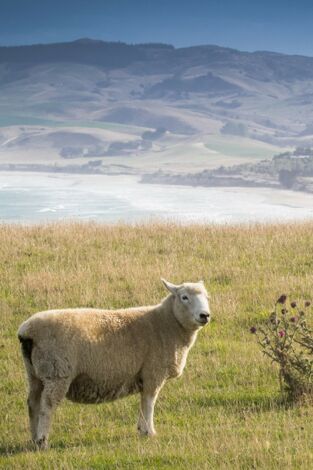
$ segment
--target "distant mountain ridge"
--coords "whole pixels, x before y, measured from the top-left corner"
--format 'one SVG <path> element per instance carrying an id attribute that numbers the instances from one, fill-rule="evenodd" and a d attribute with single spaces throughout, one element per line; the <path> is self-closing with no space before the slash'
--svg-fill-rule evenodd
<path id="1" fill-rule="evenodd" d="M 171 132 L 188 135 L 217 132 L 238 134 L 280 145 L 291 144 L 299 138 L 304 139 L 309 146 L 313 140 L 313 57 L 267 52 L 245 52 L 213 45 L 206 45 L 178 48 L 165 44 L 130 44 L 81 38 L 73 42 L 24 46 L 0 47 L 0 122 L 21 122 L 22 116 L 38 120 L 71 120 L 106 121 L 152 128 L 164 127 Z"/>
<path id="2" fill-rule="evenodd" d="M 141 61 L 152 62 L 156 60 L 160 62 L 170 60 L 172 67 L 176 67 L 188 61 L 188 65 L 202 64 L 204 61 L 213 65 L 227 65 L 238 60 L 242 66 L 249 61 L 255 65 L 259 64 L 276 72 L 283 73 L 291 64 L 300 73 L 306 72 L 312 74 L 313 70 L 313 57 L 298 55 L 291 55 L 275 52 L 265 51 L 245 52 L 230 48 L 213 45 L 204 45 L 176 48 L 172 45 L 159 43 L 135 44 L 129 44 L 122 42 L 108 42 L 86 38 L 82 38 L 71 42 L 17 46 L 0 46 L 0 63 L 37 63 L 66 62 L 82 64 L 91 64 L 108 67 L 125 66 Z"/>
<path id="3" fill-rule="evenodd" d="M 280 79 L 297 78 L 301 79 L 308 78 L 313 78 L 313 57 L 297 55 L 289 55 L 281 53 L 267 51 L 243 52 L 235 49 L 212 45 L 205 45 L 176 48 L 172 45 L 156 43 L 138 44 L 129 44 L 122 42 L 108 42 L 86 38 L 82 38 L 71 42 L 17 46 L 0 46 L 0 63 L 43 64 L 48 63 L 67 62 L 72 63 L 94 65 L 111 68 L 135 65 L 141 62 L 164 64 L 165 61 L 171 72 L 186 65 L 191 66 L 204 64 L 222 67 L 231 67 L 252 71 L 252 66 L 257 67 L 260 73 L 259 67 L 263 67 L 263 75 L 267 72 L 272 71 L 272 78 Z M 258 78 L 262 81 L 262 75 Z"/>

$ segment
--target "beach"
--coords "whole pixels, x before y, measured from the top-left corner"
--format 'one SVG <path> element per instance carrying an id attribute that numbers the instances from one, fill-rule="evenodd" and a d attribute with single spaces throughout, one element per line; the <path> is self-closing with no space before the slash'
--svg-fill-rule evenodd
<path id="1" fill-rule="evenodd" d="M 153 184 L 140 184 L 140 176 L 126 175 L 82 175 L 19 172 L 0 172 L 0 219 L 2 223 L 9 222 L 34 223 L 68 219 L 89 220 L 112 223 L 117 222 L 143 222 L 154 219 L 187 223 L 211 223 L 222 224 L 266 222 L 283 222 L 297 220 L 313 219 L 313 195 L 285 190 L 254 188 L 215 188 L 176 186 Z"/>

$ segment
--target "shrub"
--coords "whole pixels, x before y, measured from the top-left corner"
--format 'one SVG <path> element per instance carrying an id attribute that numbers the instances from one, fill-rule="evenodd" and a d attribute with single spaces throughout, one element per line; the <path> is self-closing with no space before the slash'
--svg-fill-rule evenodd
<path id="1" fill-rule="evenodd" d="M 281 295 L 277 301 L 273 313 L 272 311 L 264 324 L 250 327 L 250 332 L 256 335 L 258 343 L 265 355 L 278 364 L 279 370 L 280 385 L 282 390 L 287 392 L 288 398 L 295 400 L 305 396 L 312 395 L 313 391 L 313 332 L 310 326 L 310 320 L 308 314 L 310 305 L 310 301 L 305 301 L 302 306 L 295 301 L 289 302 L 286 295 Z"/>

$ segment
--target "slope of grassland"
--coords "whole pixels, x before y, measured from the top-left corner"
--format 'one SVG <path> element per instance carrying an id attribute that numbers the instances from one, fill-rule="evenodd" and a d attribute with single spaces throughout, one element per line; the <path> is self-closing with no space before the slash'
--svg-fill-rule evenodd
<path id="1" fill-rule="evenodd" d="M 46 226 L 0 226 L 0 449 L 0 468 L 54 469 L 154 469 L 158 468 L 231 469 L 313 469 L 313 438 L 312 429 L 313 409 L 308 405 L 289 407 L 280 400 L 276 369 L 261 353 L 248 329 L 251 325 L 263 319 L 279 294 L 287 292 L 295 299 L 313 298 L 313 224 L 239 227 L 181 227 L 172 225 L 116 226 L 58 224 Z M 102 307 L 127 307 L 132 305 L 156 303 L 166 294 L 160 282 L 160 275 L 174 282 L 204 279 L 211 294 L 211 307 L 214 318 L 211 325 L 202 330 L 188 360 L 186 369 L 181 379 L 168 382 L 161 393 L 156 409 L 156 427 L 159 435 L 154 439 L 138 438 L 136 431 L 138 396 L 107 404 L 85 406 L 64 402 L 56 414 L 51 435 L 51 448 L 46 452 L 35 452 L 29 442 L 24 371 L 16 331 L 20 322 L 36 311 L 50 308 L 79 306 Z"/>

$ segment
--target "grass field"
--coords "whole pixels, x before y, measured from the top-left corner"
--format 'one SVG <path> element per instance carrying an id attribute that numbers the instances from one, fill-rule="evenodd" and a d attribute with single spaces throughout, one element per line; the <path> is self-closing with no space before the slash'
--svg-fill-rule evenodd
<path id="1" fill-rule="evenodd" d="M 308 405 L 287 406 L 280 398 L 276 368 L 261 353 L 248 327 L 263 319 L 280 293 L 288 293 L 295 299 L 310 299 L 313 295 L 313 224 L 237 227 L 151 225 L 141 226 L 102 226 L 94 224 L 58 224 L 46 226 L 0 226 L 0 468 L 17 469 L 187 469 L 313 469 L 313 409 Z M 42 453 L 34 451 L 29 439 L 24 372 L 16 331 L 20 322 L 38 310 L 69 306 L 116 307 L 156 303 L 166 294 L 159 279 L 161 275 L 173 282 L 204 279 L 211 294 L 212 324 L 200 332 L 197 342 L 191 352 L 182 378 L 168 382 L 161 393 L 156 409 L 155 423 L 158 434 L 154 439 L 137 437 L 138 397 L 134 396 L 117 402 L 101 405 L 79 405 L 65 402 L 56 413 L 50 438 L 51 449 Z"/>
<path id="2" fill-rule="evenodd" d="M 218 135 L 214 136 L 209 136 L 205 145 L 209 150 L 214 150 L 219 154 L 236 158 L 243 162 L 246 159 L 252 160 L 267 159 L 272 158 L 275 153 L 278 153 L 284 150 L 276 146 L 252 139 L 247 137 L 246 138 L 235 136 Z"/>
<path id="3" fill-rule="evenodd" d="M 0 115 L 0 127 L 19 126 L 44 126 L 53 128 L 55 127 L 68 128 L 74 127 L 90 129 L 102 129 L 120 132 L 126 132 L 140 135 L 148 128 L 131 125 L 101 121 L 85 121 L 75 120 L 61 121 L 43 118 L 36 116 L 29 116 L 29 113 L 25 116 L 21 115 L 17 115 L 9 113 L 5 113 L 5 115 Z"/>

